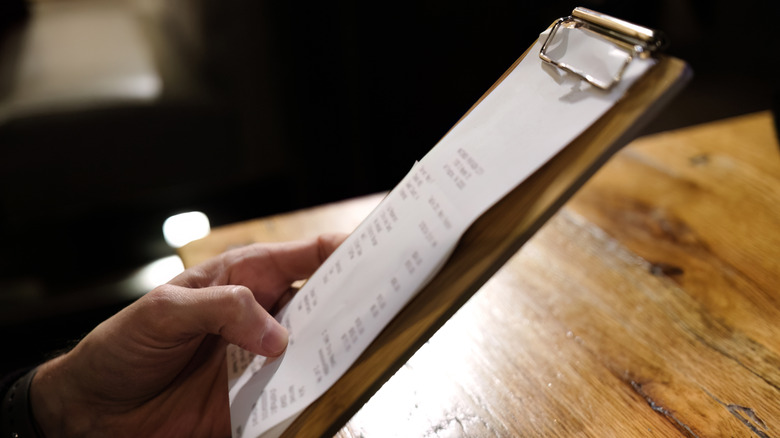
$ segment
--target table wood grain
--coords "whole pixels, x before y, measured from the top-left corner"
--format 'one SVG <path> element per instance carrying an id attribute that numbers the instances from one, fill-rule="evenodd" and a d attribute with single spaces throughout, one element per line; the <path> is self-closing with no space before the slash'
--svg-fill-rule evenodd
<path id="1" fill-rule="evenodd" d="M 770 113 L 760 113 L 638 139 L 618 153 L 489 280 L 456 314 L 395 373 L 337 434 L 341 437 L 430 436 L 780 436 L 780 243 L 780 152 Z M 381 194 L 224 227 L 179 251 L 187 267 L 234 246 L 257 241 L 286 240 L 353 229 L 381 199 Z"/>

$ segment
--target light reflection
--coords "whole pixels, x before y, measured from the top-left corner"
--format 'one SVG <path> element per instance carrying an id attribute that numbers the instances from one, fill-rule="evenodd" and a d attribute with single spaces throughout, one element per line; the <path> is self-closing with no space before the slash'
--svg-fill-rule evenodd
<path id="1" fill-rule="evenodd" d="M 184 271 L 184 266 L 180 258 L 174 255 L 159 259 L 141 268 L 133 277 L 133 282 L 136 290 L 147 292 L 162 284 L 166 283 L 179 274 Z"/>
<path id="2" fill-rule="evenodd" d="M 462 308 L 425 344 L 395 374 L 354 416 L 349 423 L 353 431 L 362 436 L 400 437 L 419 436 L 462 436 L 464 432 L 461 422 L 470 416 L 467 402 L 463 398 L 475 375 L 474 368 L 473 352 L 463 346 L 474 341 L 485 314 L 476 313 L 471 301 Z"/>
<path id="3" fill-rule="evenodd" d="M 204 237 L 208 235 L 210 231 L 210 225 L 208 217 L 202 212 L 193 211 L 172 216 L 165 220 L 163 226 L 163 233 L 165 241 L 173 248 L 179 248 L 193 241 Z"/>
<path id="4" fill-rule="evenodd" d="M 152 100 L 158 97 L 162 91 L 163 86 L 161 78 L 156 74 L 149 72 L 139 72 L 135 74 L 126 74 L 120 77 L 110 78 L 93 82 L 90 93 L 97 97 L 103 97 L 107 99 L 116 98 L 121 98 L 137 100 Z"/>

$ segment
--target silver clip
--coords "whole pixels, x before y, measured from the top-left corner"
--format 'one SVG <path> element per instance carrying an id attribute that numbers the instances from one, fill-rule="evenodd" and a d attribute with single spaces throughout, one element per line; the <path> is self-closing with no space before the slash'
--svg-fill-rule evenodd
<path id="1" fill-rule="evenodd" d="M 640 57 L 649 57 L 664 47 L 665 43 L 661 34 L 657 31 L 637 25 L 581 7 L 576 7 L 573 11 L 571 16 L 560 18 L 553 23 L 549 33 L 539 53 L 540 58 L 550 64 L 581 77 L 589 83 L 603 90 L 609 90 L 620 81 L 626 69 L 633 59 Z M 548 52 L 548 47 L 561 27 L 581 30 L 592 33 L 610 42 L 625 53 L 625 60 L 612 77 L 605 80 L 598 79 L 596 75 L 590 74 L 582 69 L 557 59 L 553 59 Z"/>

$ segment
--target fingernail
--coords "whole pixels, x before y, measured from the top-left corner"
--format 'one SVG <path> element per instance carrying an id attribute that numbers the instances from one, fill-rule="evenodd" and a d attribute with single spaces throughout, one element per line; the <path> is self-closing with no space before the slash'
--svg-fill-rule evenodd
<path id="1" fill-rule="evenodd" d="M 284 351 L 288 344 L 288 333 L 286 329 L 275 320 L 269 317 L 266 323 L 265 331 L 261 340 L 261 347 L 268 356 L 279 356 Z"/>

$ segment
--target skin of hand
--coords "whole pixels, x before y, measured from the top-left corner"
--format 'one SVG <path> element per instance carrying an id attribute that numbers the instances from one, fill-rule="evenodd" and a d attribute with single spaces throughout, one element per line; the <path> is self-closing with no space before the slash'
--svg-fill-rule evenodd
<path id="1" fill-rule="evenodd" d="M 70 351 L 41 365 L 31 384 L 30 401 L 33 414 L 40 428 L 47 438 L 63 436 L 179 436 L 194 437 L 231 436 L 227 388 L 226 345 L 230 342 L 259 355 L 278 356 L 285 350 L 288 339 L 287 332 L 267 312 L 295 281 L 308 278 L 344 239 L 343 235 L 324 235 L 312 240 L 269 244 L 257 244 L 230 251 L 184 272 L 166 284 L 156 288 L 95 328 Z"/>

